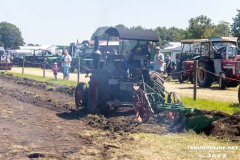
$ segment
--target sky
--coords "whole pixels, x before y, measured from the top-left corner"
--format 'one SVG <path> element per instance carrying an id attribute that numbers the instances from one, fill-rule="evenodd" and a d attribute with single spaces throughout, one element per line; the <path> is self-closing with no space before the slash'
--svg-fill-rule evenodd
<path id="1" fill-rule="evenodd" d="M 164 26 L 168 28 L 173 26 L 179 28 L 186 29 L 189 25 L 188 21 L 201 15 L 204 15 L 211 19 L 214 24 L 217 24 L 221 21 L 225 21 L 231 24 L 233 23 L 233 19 L 237 14 L 237 9 L 240 9 L 240 0 L 0 0 L 0 22 L 5 21 L 14 24 L 21 30 L 22 36 L 26 44 L 32 43 L 35 44 L 42 44 L 69 45 L 70 43 L 78 41 L 88 40 L 98 27 L 107 26 L 114 26 L 120 24 L 130 27 L 139 25 L 148 29 L 153 29 Z"/>

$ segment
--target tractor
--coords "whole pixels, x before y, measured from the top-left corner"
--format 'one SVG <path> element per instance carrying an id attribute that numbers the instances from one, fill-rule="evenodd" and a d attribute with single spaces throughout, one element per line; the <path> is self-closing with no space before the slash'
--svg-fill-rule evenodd
<path id="1" fill-rule="evenodd" d="M 235 37 L 213 37 L 204 42 L 201 42 L 200 57 L 198 64 L 198 69 L 197 76 L 198 86 L 200 87 L 207 88 L 211 86 L 213 82 L 218 81 L 219 83 L 219 87 L 222 91 L 223 90 L 227 87 L 236 87 L 238 84 L 238 80 L 240 80 L 240 62 L 237 58 L 238 51 L 239 49 L 237 45 L 237 38 Z"/>
<path id="2" fill-rule="evenodd" d="M 206 40 L 204 39 L 187 39 L 181 41 L 181 46 L 182 50 L 180 55 L 181 56 L 177 58 L 176 69 L 174 73 L 173 72 L 173 77 L 174 79 L 178 79 L 179 82 L 182 83 L 187 80 L 189 80 L 192 84 L 193 82 L 194 63 L 194 59 L 195 60 L 199 59 L 200 55 L 200 43 Z"/>
<path id="3" fill-rule="evenodd" d="M 152 114 L 156 114 L 165 113 L 169 115 L 174 122 L 173 123 L 180 123 L 181 128 L 191 129 L 198 131 L 208 126 L 213 121 L 217 120 L 220 117 L 214 117 L 210 118 L 199 110 L 185 107 L 181 102 L 180 97 L 174 92 L 167 92 L 163 86 L 164 82 L 162 76 L 157 72 L 153 71 L 149 72 L 149 62 L 151 54 L 146 54 L 148 51 L 147 44 L 151 44 L 158 41 L 158 37 L 155 31 L 145 31 L 126 29 L 110 28 L 105 31 L 108 37 L 108 41 L 113 37 L 117 37 L 121 43 L 119 46 L 119 54 L 102 54 L 99 50 L 99 41 L 97 36 L 95 39 L 93 57 L 94 69 L 89 72 L 86 76 L 90 75 L 90 80 L 88 84 L 80 82 L 77 86 L 75 92 L 75 100 L 77 108 L 85 108 L 91 111 L 98 111 L 105 116 L 108 117 L 120 107 L 134 107 L 135 112 L 138 122 L 147 122 Z M 130 52 L 127 50 L 132 50 L 128 60 L 123 56 Z M 106 47 L 105 53 L 108 53 L 108 47 Z M 135 63 L 129 63 L 132 61 Z"/>

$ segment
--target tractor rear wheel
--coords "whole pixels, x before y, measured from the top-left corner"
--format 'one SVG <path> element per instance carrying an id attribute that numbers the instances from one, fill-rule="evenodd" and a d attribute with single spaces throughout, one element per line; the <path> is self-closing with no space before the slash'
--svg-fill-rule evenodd
<path id="1" fill-rule="evenodd" d="M 220 73 L 219 82 L 219 86 L 220 90 L 225 90 L 226 88 L 226 77 L 224 73 Z"/>
<path id="2" fill-rule="evenodd" d="M 214 77 L 213 73 L 214 71 L 213 72 L 213 68 L 209 63 L 202 61 L 201 62 L 200 60 L 199 64 L 198 68 L 199 67 L 197 75 L 198 83 L 198 85 L 199 87 L 208 88 L 212 85 Z"/>
<path id="3" fill-rule="evenodd" d="M 87 88 L 86 84 L 84 83 L 79 83 L 76 88 L 75 93 L 75 100 L 76 106 L 77 108 L 82 107 L 87 107 L 88 103 Z"/>
<path id="4" fill-rule="evenodd" d="M 110 94 L 108 83 L 108 80 L 109 76 L 108 72 L 102 69 L 96 69 L 98 70 L 94 70 L 90 79 L 89 86 L 89 92 L 90 108 L 93 109 L 98 108 L 101 113 L 102 114 L 107 117 L 109 116 L 110 110 L 109 105 L 107 105 L 107 100 L 109 100 Z"/>

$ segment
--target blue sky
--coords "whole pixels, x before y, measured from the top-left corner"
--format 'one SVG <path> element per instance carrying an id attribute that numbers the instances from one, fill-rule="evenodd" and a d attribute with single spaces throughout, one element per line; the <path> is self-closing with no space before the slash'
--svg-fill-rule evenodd
<path id="1" fill-rule="evenodd" d="M 236 9 L 240 9 L 240 0 L 0 0 L 0 21 L 6 21 L 16 25 L 21 30 L 25 43 L 44 44 L 49 44 L 68 45 L 72 42 L 85 40 L 90 38 L 93 32 L 100 26 L 114 26 L 118 24 L 123 24 L 128 27 L 136 26 L 140 25 L 146 28 L 155 28 L 159 26 L 164 26 L 169 27 L 173 26 L 185 29 L 188 25 L 188 20 L 204 14 L 216 24 L 223 20 L 232 24 L 232 18 L 236 16 L 237 12 Z"/>

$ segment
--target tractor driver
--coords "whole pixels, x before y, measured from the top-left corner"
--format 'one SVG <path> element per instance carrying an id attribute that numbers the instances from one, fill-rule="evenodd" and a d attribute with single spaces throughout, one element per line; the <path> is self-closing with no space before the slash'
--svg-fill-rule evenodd
<path id="1" fill-rule="evenodd" d="M 127 69 L 129 73 L 129 68 L 143 68 L 142 72 L 144 79 L 145 82 L 147 83 L 150 79 L 149 73 L 149 69 L 148 68 L 150 64 L 151 54 L 153 46 L 153 42 L 150 41 L 145 44 L 147 45 L 141 46 L 137 45 L 131 50 L 128 61 L 127 62 Z M 145 56 L 147 56 L 145 60 L 136 60 L 134 59 L 134 55 Z"/>
<path id="2" fill-rule="evenodd" d="M 144 61 L 145 65 L 148 67 L 150 65 L 151 53 L 153 46 L 153 42 L 149 41 L 145 46 L 141 46 L 137 45 L 132 49 L 129 56 L 128 63 L 129 64 L 132 66 L 139 68 L 141 68 L 143 64 L 142 65 L 138 59 L 137 61 L 133 59 L 134 55 L 140 55 L 145 56 L 143 55 L 147 56 L 147 60 Z"/>

